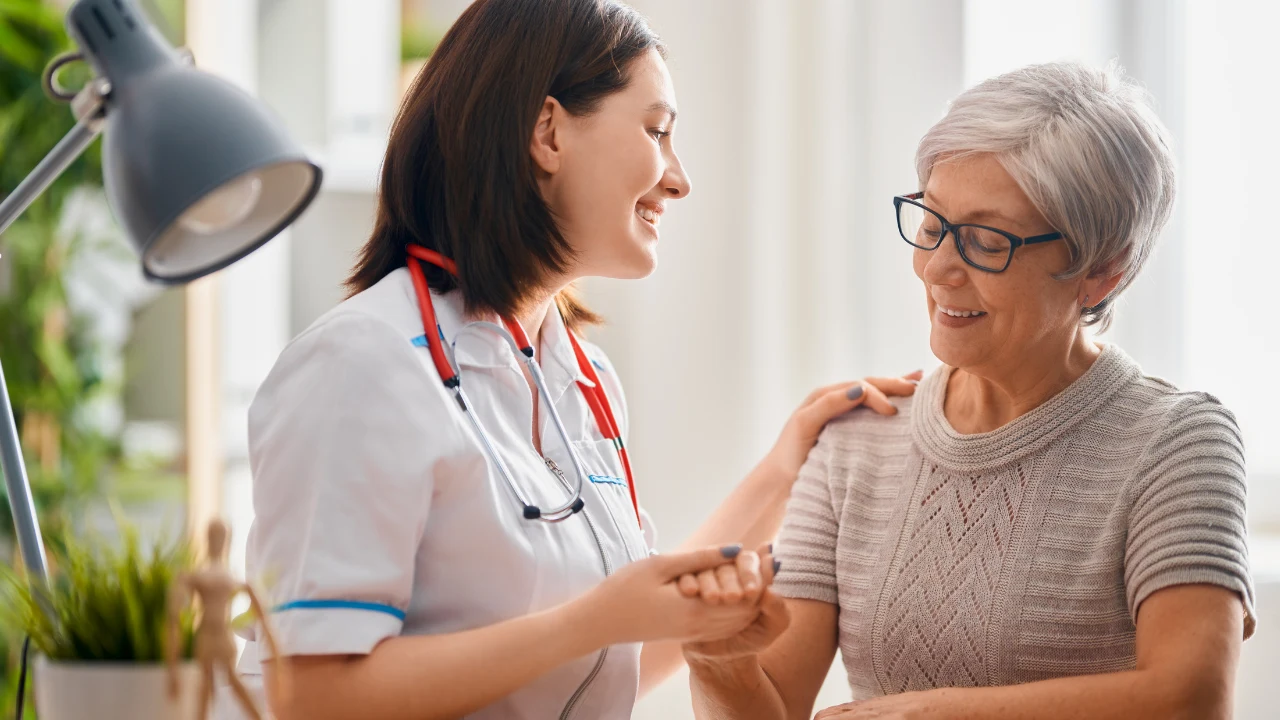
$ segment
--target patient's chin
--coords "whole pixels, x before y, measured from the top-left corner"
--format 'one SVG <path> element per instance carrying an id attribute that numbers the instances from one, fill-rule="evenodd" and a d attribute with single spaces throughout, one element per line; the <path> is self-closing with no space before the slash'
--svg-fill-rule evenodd
<path id="1" fill-rule="evenodd" d="M 931 330 L 930 341 L 930 348 L 934 356 L 943 364 L 955 368 L 964 368 L 974 365 L 976 358 L 983 354 L 981 348 L 974 347 L 974 343 L 959 341 L 953 337 L 948 337 L 948 329 L 935 327 Z"/>

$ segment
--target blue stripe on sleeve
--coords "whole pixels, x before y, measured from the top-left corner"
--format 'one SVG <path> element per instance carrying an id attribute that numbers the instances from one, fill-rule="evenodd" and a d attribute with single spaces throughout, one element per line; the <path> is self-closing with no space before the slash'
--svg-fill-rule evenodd
<path id="1" fill-rule="evenodd" d="M 385 613 L 403 621 L 406 616 L 405 612 L 393 606 L 384 604 L 368 602 L 340 600 L 296 600 L 281 604 L 273 608 L 273 612 L 281 612 L 298 609 L 353 609 Z"/>

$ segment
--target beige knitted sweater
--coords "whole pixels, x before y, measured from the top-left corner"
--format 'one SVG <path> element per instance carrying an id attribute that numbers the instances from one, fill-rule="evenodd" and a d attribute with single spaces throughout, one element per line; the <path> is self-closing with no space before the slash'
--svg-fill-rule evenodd
<path id="1" fill-rule="evenodd" d="M 823 432 L 794 489 L 777 549 L 783 565 L 775 586 L 784 595 L 838 604 L 839 644 L 855 699 L 946 686 L 993 686 L 1134 668 L 1136 609 L 1151 592 L 1182 583 L 1209 583 L 1231 589 L 1242 597 L 1247 638 L 1254 629 L 1253 593 L 1245 546 L 1245 468 L 1240 434 L 1232 414 L 1208 394 L 1183 391 L 1149 376 L 1119 349 L 1109 345 L 1081 378 L 1042 406 L 993 432 L 962 436 L 951 427 L 941 411 L 950 369 L 945 366 L 922 382 L 914 398 L 899 402 L 900 414 L 887 418 L 860 409 L 834 422 Z"/>

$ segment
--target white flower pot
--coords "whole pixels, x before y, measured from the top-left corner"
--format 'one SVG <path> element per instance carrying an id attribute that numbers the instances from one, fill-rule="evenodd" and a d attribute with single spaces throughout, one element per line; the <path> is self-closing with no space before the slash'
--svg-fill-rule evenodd
<path id="1" fill-rule="evenodd" d="M 199 669 L 193 662 L 186 662 L 179 666 L 180 687 L 177 699 L 168 696 L 167 673 L 164 664 L 153 664 L 51 661 L 38 656 L 35 666 L 34 682 L 36 709 L 41 720 L 80 720 L 86 718 L 97 720 L 193 720 L 197 717 Z"/>

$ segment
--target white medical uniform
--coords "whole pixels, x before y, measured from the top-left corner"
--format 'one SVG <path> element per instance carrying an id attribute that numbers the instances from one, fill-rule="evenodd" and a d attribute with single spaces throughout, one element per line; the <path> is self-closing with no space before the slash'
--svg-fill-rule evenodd
<path id="1" fill-rule="evenodd" d="M 444 386 L 420 337 L 424 331 L 409 273 L 403 267 L 325 315 L 287 347 L 255 397 L 249 421 L 255 519 L 248 538 L 247 575 L 263 588 L 285 654 L 368 654 L 384 638 L 460 632 L 544 610 L 580 595 L 624 564 L 647 556 L 654 543 L 647 514 L 641 532 L 613 443 L 604 440 L 576 382 L 584 381 L 559 313 L 552 307 L 542 326 L 539 359 L 550 395 L 590 479 L 583 484 L 584 511 L 558 525 L 523 519 L 520 506 L 484 452 L 462 412 Z M 519 363 L 507 344 L 488 331 L 465 331 L 454 355 L 465 394 L 523 491 L 543 509 L 563 505 L 569 496 L 531 444 L 533 399 Z M 629 718 L 638 689 L 640 645 L 609 647 L 553 669 L 529 685 L 470 716 L 477 719 Z M 623 392 L 604 353 L 584 341 L 583 350 L 594 363 L 626 437 L 627 424 Z M 539 411 L 541 451 L 573 481 L 573 463 L 545 409 Z M 443 336 L 452 343 L 465 321 L 457 292 L 432 296 Z M 269 656 L 266 645 L 250 640 L 238 666 L 256 692 L 261 693 L 260 660 Z M 219 712 L 231 717 L 225 697 L 219 698 Z"/>

